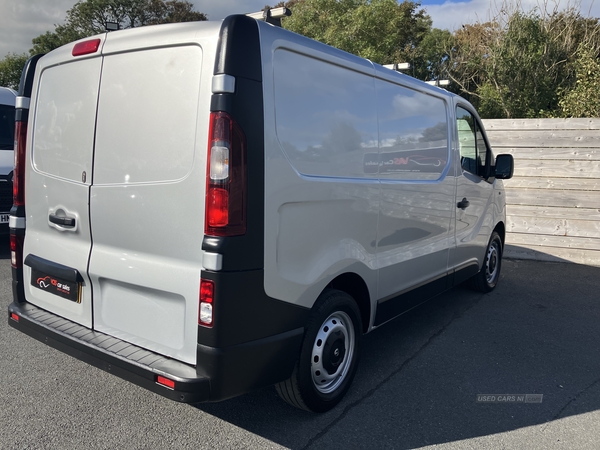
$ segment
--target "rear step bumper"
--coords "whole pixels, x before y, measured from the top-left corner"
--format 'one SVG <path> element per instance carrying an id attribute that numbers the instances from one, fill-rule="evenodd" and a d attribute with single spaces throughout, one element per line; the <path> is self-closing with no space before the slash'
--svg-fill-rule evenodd
<path id="1" fill-rule="evenodd" d="M 156 393 L 176 401 L 188 403 L 207 401 L 210 395 L 210 380 L 205 377 L 198 377 L 195 367 L 159 355 L 100 332 L 94 331 L 27 303 L 12 303 L 9 307 L 9 325 L 26 334 L 54 348 Z M 163 376 L 175 381 L 174 390 L 157 384 L 157 376 Z M 13 313 L 19 316 L 18 321 L 11 317 Z"/>
<path id="2" fill-rule="evenodd" d="M 198 360 L 202 363 L 198 368 L 163 356 L 100 332 L 92 330 L 25 302 L 21 303 L 12 302 L 8 309 L 8 322 L 10 326 L 48 345 L 76 358 L 170 399 L 180 402 L 189 403 L 224 400 L 287 379 L 291 375 L 300 350 L 304 329 L 300 328 L 265 338 L 221 349 L 198 344 Z M 174 390 L 156 383 L 159 376 L 175 381 Z M 12 318 L 14 313 L 19 319 Z"/>

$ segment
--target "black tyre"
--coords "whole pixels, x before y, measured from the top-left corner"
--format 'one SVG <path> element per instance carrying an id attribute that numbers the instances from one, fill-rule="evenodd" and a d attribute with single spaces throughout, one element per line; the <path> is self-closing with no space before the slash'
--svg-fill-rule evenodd
<path id="1" fill-rule="evenodd" d="M 473 288 L 481 292 L 487 293 L 493 290 L 496 286 L 499 280 L 501 267 L 503 246 L 502 245 L 502 241 L 498 233 L 494 231 L 489 241 L 482 267 L 479 273 L 473 277 L 472 282 Z"/>
<path id="2" fill-rule="evenodd" d="M 300 354 L 293 373 L 289 379 L 276 385 L 276 389 L 281 398 L 292 405 L 313 412 L 325 412 L 336 406 L 348 390 L 353 379 L 358 365 L 362 328 L 360 312 L 353 298 L 339 290 L 327 290 L 321 294 L 308 321 Z"/>

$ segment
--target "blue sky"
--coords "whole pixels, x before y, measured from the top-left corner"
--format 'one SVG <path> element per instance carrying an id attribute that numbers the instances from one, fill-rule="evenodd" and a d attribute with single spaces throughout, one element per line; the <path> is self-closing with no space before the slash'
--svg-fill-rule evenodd
<path id="1" fill-rule="evenodd" d="M 9 52 L 20 53 L 26 52 L 31 46 L 31 39 L 47 31 L 52 31 L 55 24 L 63 23 L 67 11 L 77 0 L 0 0 L 0 60 Z M 489 20 L 504 5 L 503 0 L 423 0 L 422 6 L 432 18 L 434 27 L 453 30 L 466 23 L 473 23 L 478 20 L 483 22 Z M 259 11 L 265 4 L 275 4 L 279 0 L 190 0 L 198 11 L 208 14 L 210 20 L 219 20 L 230 14 Z M 581 5 L 581 13 L 585 16 L 600 17 L 600 0 L 595 5 L 594 0 L 564 0 L 555 1 L 548 0 L 508 0 L 509 5 L 520 4 L 525 11 L 545 4 L 550 11 L 555 8 L 564 9 L 568 4 Z"/>

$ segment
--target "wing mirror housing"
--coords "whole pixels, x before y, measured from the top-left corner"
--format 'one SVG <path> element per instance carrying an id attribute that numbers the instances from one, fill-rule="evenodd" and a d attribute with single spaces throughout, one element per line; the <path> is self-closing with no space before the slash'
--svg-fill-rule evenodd
<path id="1" fill-rule="evenodd" d="M 495 179 L 508 179 L 512 178 L 514 171 L 514 160 L 512 154 L 501 154 L 496 157 L 494 172 Z"/>

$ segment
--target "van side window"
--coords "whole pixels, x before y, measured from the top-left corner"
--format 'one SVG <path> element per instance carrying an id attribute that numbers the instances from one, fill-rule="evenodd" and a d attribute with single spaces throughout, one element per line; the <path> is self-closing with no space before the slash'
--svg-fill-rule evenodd
<path id="1" fill-rule="evenodd" d="M 377 79 L 376 83 L 379 121 L 379 173 L 382 179 L 413 180 L 438 180 L 447 165 L 449 152 L 448 145 L 448 129 L 446 105 L 443 99 L 389 82 Z M 369 170 L 370 155 L 366 155 L 365 170 Z"/>
<path id="2" fill-rule="evenodd" d="M 457 113 L 456 120 L 458 141 L 460 150 L 461 165 L 464 170 L 479 176 L 484 177 L 486 172 L 487 156 L 488 152 L 486 144 L 481 130 L 481 126 L 473 115 L 469 112 L 461 107 L 457 107 Z"/>
<path id="3" fill-rule="evenodd" d="M 378 153 L 377 117 L 374 80 L 371 76 L 310 57 L 278 48 L 274 55 L 274 82 L 276 130 L 280 144 L 290 163 L 297 171 L 305 175 L 328 177 L 377 178 L 376 166 L 374 173 L 365 173 L 363 165 L 365 153 Z"/>

